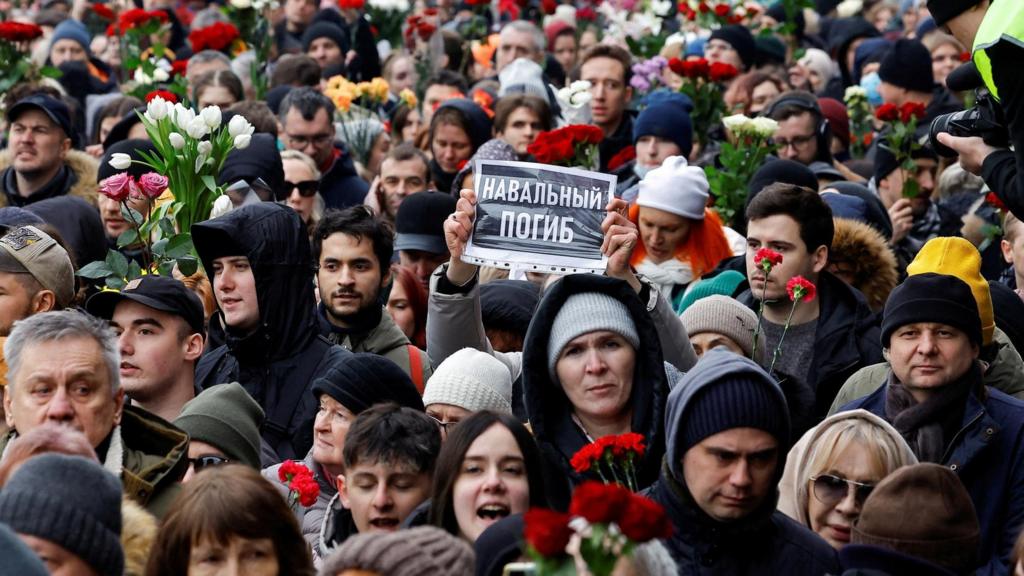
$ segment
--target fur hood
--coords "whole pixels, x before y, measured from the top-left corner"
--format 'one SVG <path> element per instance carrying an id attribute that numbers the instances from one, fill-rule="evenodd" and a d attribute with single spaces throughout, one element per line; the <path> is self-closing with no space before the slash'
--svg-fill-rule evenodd
<path id="1" fill-rule="evenodd" d="M 96 205 L 98 161 L 84 152 L 77 150 L 69 150 L 65 160 L 66 165 L 77 175 L 78 180 L 68 192 L 69 195 L 81 197 L 94 206 Z M 0 173 L 10 166 L 11 160 L 8 150 L 3 150 L 0 154 Z M 0 208 L 8 205 L 6 195 L 0 193 Z"/>
<path id="2" fill-rule="evenodd" d="M 847 272 L 852 272 L 852 285 L 864 294 L 872 311 L 879 312 L 883 309 L 889 294 L 894 288 L 898 281 L 897 261 L 895 256 L 880 233 L 865 223 L 843 218 L 834 218 L 834 235 L 828 263 L 837 265 L 837 271 L 845 277 Z"/>

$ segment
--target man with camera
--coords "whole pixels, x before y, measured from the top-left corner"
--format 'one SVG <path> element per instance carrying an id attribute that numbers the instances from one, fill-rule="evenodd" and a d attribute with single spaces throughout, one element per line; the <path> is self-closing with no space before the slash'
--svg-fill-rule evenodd
<path id="1" fill-rule="evenodd" d="M 1017 172 L 1024 169 L 1024 76 L 1019 73 L 1019 63 L 1024 61 L 1024 3 L 1012 0 L 929 0 L 927 5 L 937 25 L 951 33 L 966 46 L 972 46 L 973 64 L 991 98 L 981 97 L 976 108 L 958 114 L 953 119 L 948 116 L 938 118 L 932 130 L 934 140 L 958 154 L 963 168 L 980 176 L 1015 215 L 1024 215 L 1024 180 L 1017 178 Z M 1012 144 L 1017 153 L 1009 149 L 1008 144 Z"/>

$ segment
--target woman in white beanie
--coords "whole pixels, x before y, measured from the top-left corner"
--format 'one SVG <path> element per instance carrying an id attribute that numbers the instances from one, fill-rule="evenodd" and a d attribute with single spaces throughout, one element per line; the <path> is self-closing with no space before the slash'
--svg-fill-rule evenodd
<path id="1" fill-rule="evenodd" d="M 632 255 L 631 263 L 639 273 L 647 277 L 672 304 L 677 309 L 686 287 L 702 275 L 715 269 L 722 260 L 735 255 L 728 232 L 737 240 L 742 240 L 740 236 L 724 227 L 716 212 L 706 207 L 709 196 L 709 185 L 703 169 L 688 165 L 686 158 L 672 155 L 640 181 L 637 202 L 630 207 L 629 218 L 639 226 L 640 240 Z"/>
<path id="2" fill-rule="evenodd" d="M 440 364 L 426 384 L 423 400 L 427 415 L 437 421 L 442 430 L 442 440 L 446 439 L 449 428 L 475 412 L 486 410 L 511 415 L 512 378 L 507 367 L 491 355 L 471 348 L 465 348 L 451 355 Z"/>

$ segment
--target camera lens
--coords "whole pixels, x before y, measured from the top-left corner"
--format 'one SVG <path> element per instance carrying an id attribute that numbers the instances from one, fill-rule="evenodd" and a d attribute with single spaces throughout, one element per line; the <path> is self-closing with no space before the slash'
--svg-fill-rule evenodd
<path id="1" fill-rule="evenodd" d="M 929 129 L 929 139 L 931 145 L 939 155 L 946 157 L 956 157 L 958 153 L 939 142 L 937 138 L 938 133 L 946 132 L 953 136 L 962 137 L 975 135 L 973 129 L 978 113 L 974 108 L 938 116 L 932 122 Z"/>

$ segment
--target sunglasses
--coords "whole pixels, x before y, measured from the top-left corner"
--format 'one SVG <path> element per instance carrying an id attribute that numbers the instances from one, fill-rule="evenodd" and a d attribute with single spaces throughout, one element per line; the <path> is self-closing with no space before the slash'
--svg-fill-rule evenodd
<path id="1" fill-rule="evenodd" d="M 825 505 L 835 505 L 847 497 L 850 492 L 854 492 L 854 499 L 858 506 L 862 506 L 865 501 L 875 487 L 875 484 L 862 483 L 842 478 L 832 475 L 825 474 L 810 478 L 813 482 L 813 491 L 815 498 Z"/>
<path id="2" fill-rule="evenodd" d="M 307 198 L 312 197 L 319 191 L 319 180 L 309 180 L 293 183 L 286 180 L 283 183 L 285 191 L 287 189 L 289 196 L 292 190 L 298 189 L 300 195 Z"/>
<path id="3" fill-rule="evenodd" d="M 229 459 L 220 456 L 212 455 L 206 455 L 195 458 L 190 458 L 187 460 L 194 470 L 197 473 L 208 467 L 218 466 L 230 463 Z"/>

